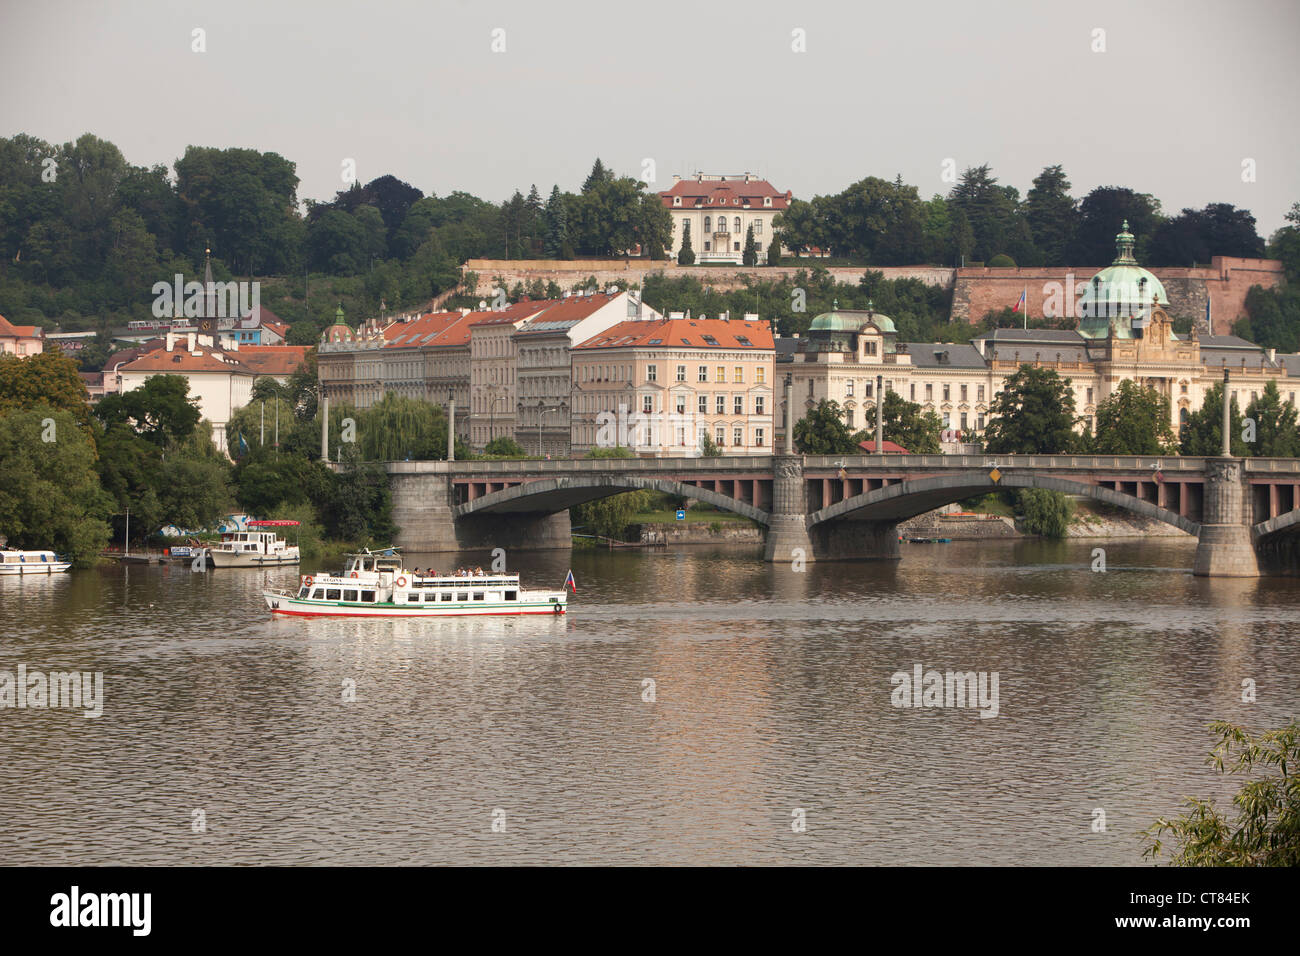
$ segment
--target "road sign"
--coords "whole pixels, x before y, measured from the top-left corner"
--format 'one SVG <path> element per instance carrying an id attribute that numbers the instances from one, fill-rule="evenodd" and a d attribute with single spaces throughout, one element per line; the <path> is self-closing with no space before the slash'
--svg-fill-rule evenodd
<path id="1" fill-rule="evenodd" d="M 684 521 L 686 517 L 686 513 L 684 509 L 680 509 L 676 511 L 676 519 L 680 521 Z"/>

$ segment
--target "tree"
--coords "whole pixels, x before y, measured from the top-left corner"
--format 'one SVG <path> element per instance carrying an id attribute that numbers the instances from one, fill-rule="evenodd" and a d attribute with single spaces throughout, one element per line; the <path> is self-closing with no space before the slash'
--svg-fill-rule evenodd
<path id="1" fill-rule="evenodd" d="M 575 527 L 583 528 L 601 536 L 612 538 L 621 538 L 635 515 L 648 509 L 650 502 L 650 493 L 642 490 L 617 494 L 575 506 L 571 510 L 571 520 Z"/>
<path id="2" fill-rule="evenodd" d="M 892 389 L 887 390 L 881 412 L 884 437 L 914 454 L 937 454 L 941 452 L 940 436 L 943 423 L 934 412 L 923 412 L 920 405 L 906 400 Z"/>
<path id="3" fill-rule="evenodd" d="M 1212 203 L 1200 210 L 1185 207 L 1179 216 L 1160 223 L 1149 246 L 1150 264 L 1169 266 L 1189 266 L 1199 263 L 1206 264 L 1215 255 L 1256 258 L 1264 254 L 1264 241 L 1257 235 L 1255 218 L 1248 210 L 1238 209 L 1228 203 Z"/>
<path id="4" fill-rule="evenodd" d="M 1184 456 L 1213 457 L 1221 455 L 1223 394 L 1223 384 L 1219 381 L 1207 390 L 1201 408 L 1190 413 L 1180 435 L 1180 450 Z M 1243 418 L 1234 395 L 1230 404 L 1230 440 L 1231 452 L 1234 457 L 1244 457 L 1249 454 L 1249 447 L 1243 440 Z"/>
<path id="5" fill-rule="evenodd" d="M 774 231 L 772 239 L 767 247 L 766 265 L 771 266 L 779 266 L 781 263 L 782 243 L 782 239 L 780 234 Z"/>
<path id="6" fill-rule="evenodd" d="M 1297 408 L 1288 402 L 1283 402 L 1275 380 L 1266 382 L 1263 393 L 1246 407 L 1245 419 L 1255 421 L 1255 441 L 1250 444 L 1250 454 L 1265 457 L 1300 457 L 1300 430 L 1297 426 Z"/>
<path id="7" fill-rule="evenodd" d="M 185 440 L 193 432 L 201 417 L 197 398 L 189 396 L 189 380 L 183 375 L 152 375 L 140 386 L 129 391 L 105 396 L 95 408 L 95 414 L 108 428 L 120 424 L 128 425 L 138 434 L 159 447 Z"/>
<path id="8" fill-rule="evenodd" d="M 700 443 L 700 456 L 706 458 L 715 458 L 722 457 L 723 453 L 721 449 L 707 431 L 702 433 Z"/>
<path id="9" fill-rule="evenodd" d="M 1285 287 L 1268 289 L 1257 285 L 1248 290 L 1245 302 L 1247 316 L 1232 325 L 1232 333 L 1266 348 L 1274 348 L 1284 353 L 1295 352 L 1300 346 L 1300 282 L 1290 279 Z"/>
<path id="10" fill-rule="evenodd" d="M 58 349 L 53 348 L 30 357 L 20 358 L 9 353 L 0 353 L 0 415 L 12 410 L 22 410 L 41 404 L 70 412 L 80 424 L 88 424 L 90 419 L 87 393 L 75 363 Z"/>
<path id="11" fill-rule="evenodd" d="M 484 448 L 484 455 L 488 457 L 509 458 L 526 458 L 527 454 L 521 445 L 512 437 L 505 435 L 500 435 L 488 442 Z"/>
<path id="12" fill-rule="evenodd" d="M 986 261 L 999 253 L 1007 253 L 1019 258 L 1025 258 L 1026 244 L 1029 235 L 1027 226 L 1022 234 L 1017 192 L 1013 188 L 1000 186 L 989 165 L 967 168 L 949 195 L 949 203 L 963 214 L 971 229 L 974 240 L 972 254 L 978 259 Z"/>
<path id="13" fill-rule="evenodd" d="M 366 544 L 385 544 L 391 542 L 399 531 L 392 521 L 392 499 L 386 468 L 378 462 L 360 462 L 356 460 L 356 448 L 349 447 L 344 456 L 345 468 L 337 477 L 333 505 L 324 516 L 327 533 L 336 538 Z"/>
<path id="14" fill-rule="evenodd" d="M 742 255 L 742 264 L 745 266 L 757 266 L 758 247 L 754 237 L 753 225 L 750 224 L 747 229 Z"/>
<path id="15" fill-rule="evenodd" d="M 557 184 L 552 190 L 543 213 L 545 227 L 544 256 L 552 259 L 571 258 L 571 249 L 569 255 L 565 254 L 568 243 L 567 207 Z"/>
<path id="16" fill-rule="evenodd" d="M 1017 505 L 1023 516 L 1023 527 L 1027 533 L 1058 539 L 1066 537 L 1073 512 L 1073 503 L 1064 493 L 1049 490 L 1028 488 L 1019 490 L 1017 497 Z"/>
<path id="17" fill-rule="evenodd" d="M 1053 454 L 1069 452 L 1076 446 L 1077 438 L 1073 430 L 1076 423 L 1074 395 L 1068 379 L 1062 380 L 1055 370 L 1025 364 L 1014 374 L 1006 379 L 1004 387 L 990 407 L 991 420 L 985 431 L 985 450 L 995 454 Z"/>
<path id="18" fill-rule="evenodd" d="M 845 422 L 843 412 L 838 403 L 832 400 L 823 399 L 803 418 L 794 424 L 794 443 L 800 454 L 827 455 L 860 453 L 860 449 Z"/>
<path id="19" fill-rule="evenodd" d="M 95 448 L 87 434 L 70 412 L 44 403 L 24 410 L 12 410 L 0 416 L 0 527 L 14 547 L 34 549 L 49 548 L 69 555 L 78 566 L 90 566 L 109 539 L 108 513 L 112 510 L 111 501 L 101 488 L 95 466 Z"/>
<path id="20" fill-rule="evenodd" d="M 585 195 L 603 184 L 612 183 L 615 177 L 612 171 L 608 169 L 598 156 L 593 165 L 592 169 L 582 187 L 582 191 Z"/>
<path id="21" fill-rule="evenodd" d="M 1066 265 L 1068 251 L 1074 239 L 1079 217 L 1077 202 L 1068 194 L 1071 186 L 1060 164 L 1046 167 L 1034 180 L 1025 201 L 1025 216 L 1030 228 L 1034 243 L 1044 265 Z"/>
<path id="22" fill-rule="evenodd" d="M 678 265 L 683 265 L 687 266 L 695 264 L 695 254 L 691 243 L 690 222 L 688 219 L 683 222 L 683 238 L 681 247 L 678 253 L 677 260 Z"/>
<path id="23" fill-rule="evenodd" d="M 1258 779 L 1247 779 L 1233 798 L 1237 818 L 1231 820 L 1210 801 L 1194 798 L 1186 799 L 1187 813 L 1172 819 L 1161 817 L 1143 833 L 1145 841 L 1144 855 L 1154 860 L 1165 850 L 1163 838 L 1168 833 L 1176 846 L 1169 863 L 1176 866 L 1253 866 L 1300 867 L 1300 780 L 1295 771 L 1300 762 L 1300 723 L 1293 719 L 1288 725 L 1256 735 L 1223 720 L 1212 723 L 1209 730 L 1219 738 L 1207 761 L 1219 774 L 1260 774 Z"/>
<path id="24" fill-rule="evenodd" d="M 1096 429 L 1092 444 L 1093 453 L 1109 455 L 1162 455 L 1175 453 L 1177 446 L 1170 422 L 1170 408 L 1168 399 L 1153 388 L 1142 386 L 1131 380 L 1120 381 L 1118 388 L 1098 405 L 1096 413 Z"/>
<path id="25" fill-rule="evenodd" d="M 1136 256 L 1139 261 L 1147 261 L 1145 251 L 1155 232 L 1160 220 L 1160 203 L 1148 194 L 1140 194 L 1129 188 L 1108 186 L 1095 188 L 1080 202 L 1078 227 L 1071 257 L 1076 264 L 1099 265 L 1113 261 L 1116 254 L 1115 238 L 1126 219 L 1136 240 Z"/>

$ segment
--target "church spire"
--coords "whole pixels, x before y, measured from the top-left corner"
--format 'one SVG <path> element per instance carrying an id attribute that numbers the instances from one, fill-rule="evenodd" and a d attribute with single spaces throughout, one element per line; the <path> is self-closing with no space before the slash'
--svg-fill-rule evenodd
<path id="1" fill-rule="evenodd" d="M 1121 231 L 1116 237 L 1117 256 L 1111 265 L 1138 265 L 1133 253 L 1135 241 L 1134 237 L 1129 231 L 1129 225 L 1126 218 L 1123 222 Z"/>

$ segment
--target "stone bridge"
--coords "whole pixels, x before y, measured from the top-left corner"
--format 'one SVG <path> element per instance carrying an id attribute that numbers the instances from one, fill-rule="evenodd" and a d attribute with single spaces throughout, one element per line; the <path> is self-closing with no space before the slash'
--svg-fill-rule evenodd
<path id="1" fill-rule="evenodd" d="M 569 507 L 620 492 L 644 489 L 695 499 L 751 519 L 766 528 L 765 558 L 773 562 L 899 557 L 897 523 L 948 503 L 1001 489 L 1039 488 L 1088 497 L 1167 523 L 1199 538 L 1193 572 L 1206 576 L 1256 576 L 1260 555 L 1293 545 L 1300 532 L 1300 459 L 1077 456 L 862 455 L 837 457 L 788 455 L 699 458 L 388 462 L 400 546 L 417 552 L 501 546 L 520 550 L 570 547 Z"/>

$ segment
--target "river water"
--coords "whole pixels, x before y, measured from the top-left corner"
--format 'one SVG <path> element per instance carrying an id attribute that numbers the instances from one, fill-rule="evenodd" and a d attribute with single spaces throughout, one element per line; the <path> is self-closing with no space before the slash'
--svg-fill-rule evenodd
<path id="1" fill-rule="evenodd" d="M 1141 864 L 1139 831 L 1191 794 L 1227 801 L 1235 787 L 1205 766 L 1210 720 L 1227 719 L 1259 729 L 1283 724 L 1300 710 L 1300 579 L 1206 580 L 1190 577 L 1194 541 L 986 542 L 903 546 L 903 561 L 767 566 L 756 548 L 511 555 L 528 584 L 557 587 L 571 565 L 579 586 L 567 616 L 419 621 L 272 620 L 258 598 L 263 581 L 292 584 L 299 570 L 191 572 L 187 566 L 104 568 L 39 580 L 0 579 L 0 669 L 103 671 L 103 716 L 90 720 L 74 709 L 0 709 L 0 851 L 6 864 L 853 863 L 884 864 Z M 894 707 L 892 675 L 915 667 L 998 674 L 997 717 L 966 707 Z M 408 564 L 450 566 L 450 558 L 411 555 Z M 1092 571 L 1095 547 L 1105 547 L 1106 573 Z M 1255 682 L 1257 701 L 1242 702 L 1242 680 Z M 481 552 L 460 561 L 488 565 Z"/>

